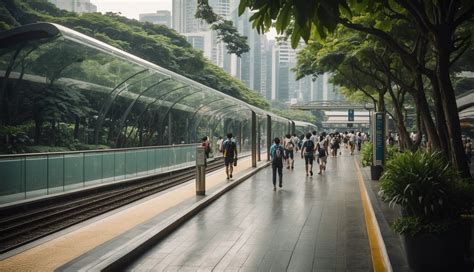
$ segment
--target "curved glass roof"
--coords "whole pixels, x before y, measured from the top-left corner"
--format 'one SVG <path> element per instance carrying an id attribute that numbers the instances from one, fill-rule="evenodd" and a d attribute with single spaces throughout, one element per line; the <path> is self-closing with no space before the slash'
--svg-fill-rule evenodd
<path id="1" fill-rule="evenodd" d="M 52 81 L 56 84 L 73 88 L 87 89 L 89 91 L 108 93 L 110 101 L 119 96 L 147 103 L 152 107 L 176 107 L 183 110 L 193 111 L 198 108 L 200 113 L 212 112 L 224 104 L 237 104 L 239 108 L 253 111 L 260 115 L 267 114 L 275 118 L 281 119 L 277 116 L 199 83 L 102 42 L 60 25 L 47 23 L 38 23 L 14 29 L 16 33 L 1 33 L 0 38 L 12 40 L 11 36 L 25 36 L 28 32 L 33 33 L 43 29 L 45 33 L 43 39 L 36 39 L 35 35 L 27 35 L 33 39 L 21 41 L 32 51 L 23 50 L 20 57 L 27 57 L 28 63 L 24 77 L 29 80 L 43 82 Z M 15 54 L 15 48 L 6 46 L 9 42 L 4 42 L 1 51 L 2 55 Z M 234 117 L 247 118 L 246 114 L 242 115 L 237 110 Z M 220 98 L 220 103 L 213 102 L 216 98 Z M 12 73 L 12 78 L 19 75 Z M 109 99 L 103 103 L 110 103 Z"/>

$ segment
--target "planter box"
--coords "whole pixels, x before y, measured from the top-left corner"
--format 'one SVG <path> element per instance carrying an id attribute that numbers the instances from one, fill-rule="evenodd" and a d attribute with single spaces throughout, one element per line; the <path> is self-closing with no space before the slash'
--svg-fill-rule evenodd
<path id="1" fill-rule="evenodd" d="M 464 265 L 465 231 L 457 229 L 442 234 L 424 233 L 417 234 L 414 236 L 407 234 L 402 235 L 407 258 L 410 267 L 415 271 L 460 271 Z"/>

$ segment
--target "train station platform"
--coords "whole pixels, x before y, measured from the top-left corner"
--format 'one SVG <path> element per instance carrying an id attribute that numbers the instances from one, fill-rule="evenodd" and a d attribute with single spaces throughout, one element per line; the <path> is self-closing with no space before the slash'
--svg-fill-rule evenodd
<path id="1" fill-rule="evenodd" d="M 233 181 L 226 181 L 224 169 L 207 175 L 207 196 L 195 196 L 194 181 L 163 192 L 40 240 L 0 257 L 0 271 L 98 271 L 102 270 L 153 271 L 341 271 L 409 271 L 398 236 L 390 231 L 384 215 L 386 206 L 379 205 L 375 192 L 374 182 L 370 182 L 368 170 L 359 168 L 358 156 L 352 156 L 344 150 L 342 156 L 328 158 L 327 171 L 319 176 L 316 163 L 313 177 L 307 177 L 304 168 L 304 160 L 296 157 L 294 170 L 284 169 L 283 187 L 273 191 L 271 180 L 272 171 L 267 162 L 259 162 L 257 169 L 252 168 L 250 158 L 240 160 Z"/>
<path id="2" fill-rule="evenodd" d="M 360 171 L 353 156 L 344 153 L 342 157 L 328 159 L 327 172 L 319 176 L 315 168 L 313 177 L 306 177 L 303 159 L 297 158 L 294 170 L 284 169 L 283 187 L 274 192 L 271 181 L 272 169 L 267 167 L 222 197 L 133 262 L 127 269 L 133 271 L 372 271 L 377 266 L 380 271 L 388 271 L 388 267 L 383 268 L 382 249 L 369 241 L 369 237 L 376 239 L 376 225 L 369 223 L 369 233 L 366 221 L 372 220 L 364 212 L 364 206 L 369 206 Z"/>

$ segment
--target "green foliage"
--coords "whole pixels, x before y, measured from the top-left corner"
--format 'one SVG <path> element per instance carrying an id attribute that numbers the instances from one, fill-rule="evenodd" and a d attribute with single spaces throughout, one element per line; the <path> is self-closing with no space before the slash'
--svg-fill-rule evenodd
<path id="1" fill-rule="evenodd" d="M 22 124 L 24 125 L 12 126 L 4 126 L 0 127 L 0 142 L 2 143 L 0 146 L 0 153 L 12 154 L 19 153 L 25 153 L 27 145 L 32 145 L 33 141 L 28 135 L 28 130 L 32 129 L 32 124 Z"/>
<path id="2" fill-rule="evenodd" d="M 408 152 L 399 154 L 393 159 L 389 161 L 385 167 L 383 175 L 380 181 L 380 195 L 384 201 L 388 202 L 392 205 L 400 205 L 405 217 L 413 217 L 396 221 L 393 226 L 396 231 L 402 233 L 415 233 L 421 231 L 437 232 L 444 230 L 449 222 L 454 222 L 460 219 L 460 214 L 469 210 L 472 206 L 474 195 L 473 183 L 468 181 L 460 181 L 457 174 L 442 153 L 434 152 L 426 152 L 420 150 L 414 153 Z"/>
<path id="3" fill-rule="evenodd" d="M 366 167 L 372 165 L 373 150 L 373 146 L 372 142 L 367 142 L 369 141 L 365 142 L 364 142 L 361 148 L 361 163 L 363 167 Z"/>
<path id="4" fill-rule="evenodd" d="M 34 146 L 30 146 L 26 147 L 26 152 L 29 153 L 38 153 L 57 152 L 63 152 L 70 151 L 69 149 L 65 147 L 49 146 L 36 145 Z"/>
<path id="5" fill-rule="evenodd" d="M 311 113 L 307 111 L 297 110 L 281 110 L 273 109 L 273 112 L 278 115 L 292 120 L 302 121 L 314 124 L 316 123 L 316 117 Z"/>
<path id="6" fill-rule="evenodd" d="M 221 76 L 227 73 L 222 69 L 211 63 L 204 58 L 202 52 L 193 48 L 186 40 L 186 38 L 180 35 L 175 31 L 164 26 L 141 22 L 124 17 L 114 13 L 92 13 L 78 14 L 60 10 L 45 0 L 10 0 L 0 3 L 0 28 L 9 28 L 19 25 L 43 21 L 57 23 L 68 27 L 119 48 L 172 71 L 193 79 L 203 84 L 235 97 L 255 106 L 267 109 L 270 105 L 260 94 L 248 88 L 240 81 L 230 76 Z M 222 22 L 223 31 L 230 36 L 239 34 L 231 31 L 228 22 Z M 239 48 L 238 43 L 245 41 L 244 37 L 236 40 L 235 46 Z M 92 77 L 99 66 L 90 70 Z M 214 80 L 209 80 L 210 76 Z"/>
<path id="7" fill-rule="evenodd" d="M 205 20 L 209 24 L 211 29 L 217 32 L 217 36 L 218 40 L 223 41 L 226 45 L 226 47 L 229 53 L 234 54 L 240 57 L 244 53 L 248 52 L 250 48 L 247 43 L 247 37 L 241 35 L 238 31 L 233 25 L 232 21 L 226 20 L 221 16 L 217 15 L 209 4 L 207 0 L 197 0 L 198 2 L 197 10 L 195 16 L 196 18 Z"/>
<path id="8" fill-rule="evenodd" d="M 366 167 L 372 165 L 373 151 L 373 143 L 371 142 L 366 142 L 362 144 L 361 153 L 361 163 L 363 167 Z M 400 152 L 398 148 L 398 147 L 395 146 L 385 145 L 385 161 L 388 162 L 394 158 L 395 158 L 398 153 Z"/>

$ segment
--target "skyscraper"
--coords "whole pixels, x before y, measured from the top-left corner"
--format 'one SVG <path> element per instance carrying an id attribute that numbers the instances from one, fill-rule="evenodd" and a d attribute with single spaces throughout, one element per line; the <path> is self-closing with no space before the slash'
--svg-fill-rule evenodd
<path id="1" fill-rule="evenodd" d="M 195 15 L 197 7 L 197 1 L 187 0 L 173 0 L 172 5 L 172 28 L 189 39 L 198 40 L 202 40 L 201 46 L 196 48 L 203 50 L 205 56 L 211 60 L 214 63 L 221 67 L 229 66 L 230 61 L 225 59 L 226 52 L 224 44 L 217 40 L 216 32 L 210 30 L 209 25 L 203 21 L 195 18 Z M 214 12 L 226 19 L 229 19 L 230 0 L 209 0 L 209 5 L 212 7 Z"/>
<path id="2" fill-rule="evenodd" d="M 97 7 L 88 0 L 48 0 L 49 2 L 53 4 L 60 9 L 64 9 L 65 10 L 74 12 L 83 13 L 97 12 Z"/>
<path id="3" fill-rule="evenodd" d="M 168 27 L 171 27 L 171 12 L 167 10 L 159 10 L 154 13 L 139 14 L 139 21 L 144 22 L 151 22 L 151 23 L 164 25 Z"/>

